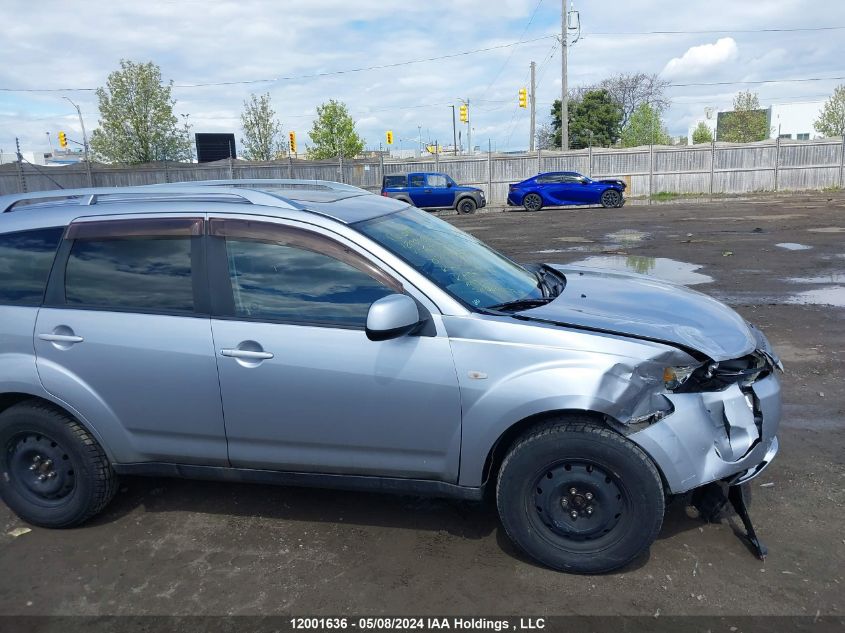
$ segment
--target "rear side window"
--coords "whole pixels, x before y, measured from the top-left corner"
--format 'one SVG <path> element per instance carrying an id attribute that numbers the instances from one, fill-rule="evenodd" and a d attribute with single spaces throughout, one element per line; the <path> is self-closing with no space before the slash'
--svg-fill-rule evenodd
<path id="1" fill-rule="evenodd" d="M 414 174 L 409 177 L 409 187 L 424 187 L 425 185 L 424 174 Z"/>
<path id="2" fill-rule="evenodd" d="M 189 313 L 194 311 L 194 286 L 192 276 L 192 257 L 194 241 L 199 239 L 202 229 L 202 219 L 156 219 L 137 221 L 114 221 L 72 225 L 68 232 L 68 238 L 73 240 L 65 270 L 65 304 L 72 306 L 144 312 Z"/>
<path id="3" fill-rule="evenodd" d="M 384 177 L 384 188 L 398 187 L 402 187 L 406 186 L 406 175 L 389 175 Z"/>
<path id="4" fill-rule="evenodd" d="M 36 306 L 42 303 L 48 278 L 56 252 L 64 230 L 62 227 L 50 228 L 4 234 L 0 235 L 0 305 L 29 305 Z"/>

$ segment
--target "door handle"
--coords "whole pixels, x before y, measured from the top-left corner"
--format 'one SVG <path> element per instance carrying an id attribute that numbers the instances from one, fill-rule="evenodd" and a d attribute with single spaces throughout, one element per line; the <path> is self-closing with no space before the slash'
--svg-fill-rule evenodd
<path id="1" fill-rule="evenodd" d="M 74 335 L 52 334 L 39 334 L 38 338 L 43 341 L 58 343 L 74 344 L 84 342 L 84 337 Z"/>
<path id="2" fill-rule="evenodd" d="M 221 349 L 221 356 L 239 359 L 252 360 L 252 361 L 273 359 L 275 354 L 264 351 L 254 351 L 238 349 Z"/>

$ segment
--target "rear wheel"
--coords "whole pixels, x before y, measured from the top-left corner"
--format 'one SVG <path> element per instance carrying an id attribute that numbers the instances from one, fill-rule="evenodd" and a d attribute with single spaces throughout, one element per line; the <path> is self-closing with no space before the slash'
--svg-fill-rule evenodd
<path id="1" fill-rule="evenodd" d="M 509 537 L 532 558 L 556 570 L 580 573 L 597 573 L 609 571 L 626 565 L 648 548 L 656 537 L 662 524 L 664 509 L 664 498 L 661 478 L 649 457 L 638 447 L 617 433 L 595 424 L 587 418 L 548 422 L 527 433 L 512 449 L 503 462 L 497 485 L 497 502 L 502 523 Z"/>
<path id="2" fill-rule="evenodd" d="M 601 205 L 606 208 L 613 208 L 621 206 L 622 200 L 622 196 L 620 192 L 614 189 L 608 189 L 601 194 Z"/>
<path id="3" fill-rule="evenodd" d="M 474 199 L 470 198 L 463 198 L 458 202 L 457 206 L 457 210 L 459 214 L 474 214 L 477 208 L 477 205 Z"/>
<path id="4" fill-rule="evenodd" d="M 523 204 L 524 208 L 528 211 L 537 211 L 541 209 L 543 205 L 543 202 L 541 196 L 535 193 L 528 193 L 523 199 Z"/>
<path id="5" fill-rule="evenodd" d="M 38 403 L 21 403 L 6 410 L 0 417 L 0 496 L 13 511 L 26 521 L 39 526 L 56 528 L 69 527 L 82 523 L 103 509 L 113 496 L 116 488 L 116 477 L 101 447 L 85 428 L 63 412 L 46 404 Z"/>

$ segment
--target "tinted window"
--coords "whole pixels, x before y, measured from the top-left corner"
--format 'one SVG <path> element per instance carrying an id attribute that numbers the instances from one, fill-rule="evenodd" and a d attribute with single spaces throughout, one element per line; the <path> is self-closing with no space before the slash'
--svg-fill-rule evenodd
<path id="1" fill-rule="evenodd" d="M 50 228 L 0 235 L 0 304 L 25 305 L 40 305 L 43 299 L 46 284 L 57 248 L 63 232 L 63 228 Z"/>
<path id="2" fill-rule="evenodd" d="M 227 243 L 229 271 L 237 316 L 262 320 L 305 322 L 364 327 L 370 304 L 378 299 L 394 292 L 355 267 L 323 254 L 296 246 L 228 238 Z"/>
<path id="3" fill-rule="evenodd" d="M 406 175 L 392 175 L 384 177 L 384 188 L 397 187 L 402 187 L 406 186 Z"/>
<path id="4" fill-rule="evenodd" d="M 194 307 L 191 271 L 191 239 L 187 237 L 139 237 L 119 239 L 84 239 L 74 241 L 66 269 L 65 286 L 67 304 L 127 310 L 174 312 L 191 312 Z"/>
<path id="5" fill-rule="evenodd" d="M 434 187 L 441 188 L 445 188 L 447 185 L 447 179 L 445 175 L 439 174 L 431 174 L 427 176 L 429 186 Z"/>
<path id="6" fill-rule="evenodd" d="M 536 183 L 541 184 L 546 184 L 557 183 L 561 182 L 560 176 L 552 174 L 553 175 L 538 176 L 536 179 Z"/>
<path id="7" fill-rule="evenodd" d="M 424 178 L 424 174 L 416 174 L 409 176 L 409 186 L 414 187 L 422 187 L 425 185 Z"/>

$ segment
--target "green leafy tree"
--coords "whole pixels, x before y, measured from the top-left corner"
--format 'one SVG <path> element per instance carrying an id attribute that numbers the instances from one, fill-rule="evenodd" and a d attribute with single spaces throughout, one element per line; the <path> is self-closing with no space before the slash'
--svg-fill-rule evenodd
<path id="1" fill-rule="evenodd" d="M 753 142 L 763 140 L 769 137 L 769 125 L 767 112 L 760 108 L 758 95 L 750 91 L 741 91 L 735 96 L 733 104 L 733 111 L 720 113 L 717 131 L 718 140 L 722 141 L 740 143 Z"/>
<path id="2" fill-rule="evenodd" d="M 820 134 L 826 137 L 841 136 L 845 133 L 845 85 L 840 85 L 835 89 L 833 94 L 826 102 L 823 107 L 818 120 L 814 124 L 815 130 Z"/>
<path id="3" fill-rule="evenodd" d="M 179 161 L 192 159 L 190 128 L 187 122 L 181 127 L 173 109 L 176 101 L 171 98 L 172 82 L 162 84 L 160 68 L 152 62 L 136 63 L 129 60 L 120 60 L 121 68 L 108 76 L 106 86 L 97 89 L 100 116 L 99 128 L 94 130 L 91 139 L 91 148 L 102 161 L 129 164 L 136 164 L 159 160 Z"/>
<path id="4" fill-rule="evenodd" d="M 693 144 L 710 143 L 713 139 L 713 134 L 709 127 L 701 120 L 693 131 L 692 136 Z"/>
<path id="5" fill-rule="evenodd" d="M 622 109 L 611 97 L 607 90 L 601 90 L 587 91 L 580 100 L 573 103 L 569 110 L 569 126 L 570 146 L 575 149 L 587 147 L 591 144 L 595 146 L 608 147 L 618 140 L 620 132 L 620 125 L 622 118 Z"/>
<path id="6" fill-rule="evenodd" d="M 634 110 L 621 134 L 622 146 L 627 147 L 633 147 L 652 144 L 667 145 L 671 143 L 669 135 L 661 119 L 659 111 L 646 103 L 642 103 Z"/>
<path id="7" fill-rule="evenodd" d="M 270 161 L 278 158 L 285 153 L 286 145 L 283 140 L 282 125 L 276 118 L 276 114 L 272 107 L 270 93 L 266 93 L 261 95 L 251 94 L 249 100 L 244 102 L 244 108 L 241 114 L 241 121 L 244 135 L 241 139 L 244 158 L 251 160 Z"/>
<path id="8" fill-rule="evenodd" d="M 317 117 L 313 124 L 310 135 L 313 145 L 307 148 L 308 157 L 312 159 L 325 159 L 338 157 L 351 158 L 360 153 L 364 148 L 364 142 L 355 129 L 355 125 L 344 103 L 335 100 L 331 100 L 317 107 Z"/>

